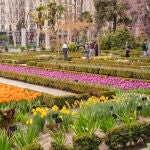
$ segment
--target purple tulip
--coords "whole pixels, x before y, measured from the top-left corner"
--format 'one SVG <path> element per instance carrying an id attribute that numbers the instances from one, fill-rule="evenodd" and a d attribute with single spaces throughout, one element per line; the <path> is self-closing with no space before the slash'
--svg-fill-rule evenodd
<path id="1" fill-rule="evenodd" d="M 108 86 L 115 88 L 118 88 L 123 90 L 138 89 L 150 89 L 150 82 L 147 82 L 135 80 L 126 80 L 122 78 L 110 77 L 102 77 L 98 75 L 81 73 L 82 74 L 66 72 L 60 71 L 48 70 L 42 70 L 35 68 L 31 68 L 19 66 L 14 66 L 0 65 L 0 70 L 10 71 L 19 73 L 32 74 L 44 77 L 46 77 L 54 79 L 57 79 L 71 81 L 77 82 L 76 81 L 83 83 L 99 85 Z"/>

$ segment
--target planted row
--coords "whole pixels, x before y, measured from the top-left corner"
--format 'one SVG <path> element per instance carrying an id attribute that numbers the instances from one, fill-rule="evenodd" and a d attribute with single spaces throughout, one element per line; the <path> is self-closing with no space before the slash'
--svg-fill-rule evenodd
<path id="1" fill-rule="evenodd" d="M 74 91 L 70 89 L 78 85 L 82 85 L 83 87 L 77 90 L 78 92 L 76 93 L 82 93 L 86 92 L 86 87 L 92 87 L 99 88 L 99 92 L 103 90 L 104 91 L 108 91 L 108 88 L 105 87 L 108 86 L 121 89 L 123 90 L 138 89 L 149 89 L 150 87 L 150 83 L 148 82 L 141 81 L 135 80 L 126 80 L 121 78 L 109 77 L 102 77 L 98 75 L 89 74 L 81 73 L 69 72 L 54 70 L 46 70 L 35 68 L 24 67 L 20 66 L 16 66 L 0 65 L 1 74 L 3 73 L 1 72 L 7 71 L 14 72 L 12 73 L 26 74 L 26 76 L 30 75 L 30 77 L 38 76 L 38 78 L 43 78 L 44 76 L 44 83 L 47 79 L 47 81 L 53 80 L 59 80 L 59 86 L 57 82 L 57 86 L 55 85 L 56 88 L 61 89 L 62 89 L 61 84 L 66 82 L 70 84 L 67 85 L 63 85 L 63 89 L 65 90 Z M 36 84 L 37 82 L 41 83 L 43 81 L 38 81 L 35 79 L 31 81 L 31 82 Z M 48 86 L 53 87 L 52 85 L 50 86 L 51 83 L 47 82 L 42 84 Z M 146 76 L 149 80 L 149 74 L 144 74 L 143 72 L 142 77 Z M 90 92 L 88 89 L 87 91 L 92 93 L 94 92 L 91 88 Z M 119 71 L 120 74 L 124 75 L 122 71 Z M 28 82 L 30 82 L 25 79 L 22 79 Z M 17 78 L 21 78 L 19 77 L 14 77 Z M 114 70 L 113 70 L 114 72 L 116 71 Z M 0 75 L 3 76 L 5 75 Z"/>
<path id="2" fill-rule="evenodd" d="M 93 66 L 95 67 L 87 65 L 85 66 L 86 65 L 81 65 L 77 64 L 77 65 L 72 64 L 60 63 L 41 63 L 31 62 L 27 64 L 33 66 L 37 67 L 46 68 L 60 69 L 65 70 L 78 72 L 82 72 L 96 74 L 111 76 L 118 77 L 131 78 L 140 79 L 149 80 L 150 78 L 150 72 L 145 72 L 143 71 L 139 72 L 139 70 L 130 70 L 126 68 L 127 69 L 115 68 L 109 68 L 98 66 Z"/>
<path id="3" fill-rule="evenodd" d="M 89 84 L 74 82 L 62 80 L 57 79 L 53 78 L 47 78 L 45 77 L 32 74 L 19 73 L 11 71 L 7 71 L 1 70 L 0 72 L 0 76 L 3 77 L 12 79 L 22 81 L 28 83 L 36 84 L 44 86 L 48 86 L 49 87 L 58 89 L 63 90 L 70 91 L 79 94 L 86 94 L 98 96 L 104 95 L 110 97 L 115 94 L 115 92 L 106 88 L 100 86 L 96 86 Z"/>

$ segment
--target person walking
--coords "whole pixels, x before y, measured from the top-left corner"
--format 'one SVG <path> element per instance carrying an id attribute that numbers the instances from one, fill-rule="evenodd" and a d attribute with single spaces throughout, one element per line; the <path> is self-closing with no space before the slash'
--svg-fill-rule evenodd
<path id="1" fill-rule="evenodd" d="M 94 46 L 95 56 L 98 56 L 98 45 L 95 41 L 94 43 Z"/>
<path id="2" fill-rule="evenodd" d="M 88 42 L 86 42 L 85 47 L 85 56 L 88 60 L 89 56 L 90 47 Z"/>
<path id="3" fill-rule="evenodd" d="M 68 56 L 68 47 L 66 41 L 63 45 L 63 50 L 64 60 L 67 60 Z"/>
<path id="4" fill-rule="evenodd" d="M 141 45 L 142 50 L 143 54 L 142 58 L 143 58 L 147 57 L 147 53 L 148 49 L 147 39 L 145 39 Z"/>
<path id="5" fill-rule="evenodd" d="M 93 42 L 90 42 L 90 48 L 89 57 L 94 56 L 95 55 L 94 44 Z"/>
<path id="6" fill-rule="evenodd" d="M 129 56 L 130 50 L 130 45 L 128 41 L 126 41 L 125 49 L 126 53 L 126 57 L 131 57 Z"/>

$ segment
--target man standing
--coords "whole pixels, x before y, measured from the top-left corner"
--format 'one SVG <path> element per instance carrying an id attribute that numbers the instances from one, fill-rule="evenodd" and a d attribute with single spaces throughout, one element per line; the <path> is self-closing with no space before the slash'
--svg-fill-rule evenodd
<path id="1" fill-rule="evenodd" d="M 88 60 L 89 57 L 89 53 L 90 47 L 88 42 L 86 42 L 85 47 L 85 55 Z"/>
<path id="2" fill-rule="evenodd" d="M 67 60 L 68 51 L 68 47 L 66 41 L 63 46 L 63 50 L 64 60 Z"/>
<path id="3" fill-rule="evenodd" d="M 128 41 L 126 41 L 125 49 L 126 51 L 126 57 L 131 57 L 129 56 L 130 50 L 130 45 Z"/>
<path id="4" fill-rule="evenodd" d="M 95 56 L 98 56 L 98 45 L 95 41 L 94 44 Z"/>
<path id="5" fill-rule="evenodd" d="M 148 49 L 147 39 L 145 39 L 142 44 L 141 46 L 143 53 L 142 59 L 143 58 L 147 57 L 147 53 Z"/>

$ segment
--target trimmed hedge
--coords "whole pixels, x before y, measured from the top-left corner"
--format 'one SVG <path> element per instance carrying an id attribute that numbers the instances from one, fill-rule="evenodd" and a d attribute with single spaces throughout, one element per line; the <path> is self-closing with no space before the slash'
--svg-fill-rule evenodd
<path id="1" fill-rule="evenodd" d="M 116 61 L 120 59 L 122 60 L 122 58 L 114 58 L 106 60 L 101 59 L 97 60 L 99 59 L 84 59 L 78 58 L 74 58 L 73 57 L 72 62 L 77 63 L 83 63 L 81 64 L 85 63 L 83 64 L 87 63 L 100 65 L 102 64 L 115 65 L 115 64 L 118 65 L 116 64 L 125 65 L 130 65 L 128 64 L 132 65 L 139 66 L 137 65 L 144 66 L 146 65 L 150 66 L 150 58 L 144 58 L 146 59 L 138 58 L 140 59 L 136 58 L 127 58 L 129 59 L 125 58 L 130 61 L 125 62 L 122 62 Z M 111 61 L 111 64 L 110 63 Z"/>
<path id="2" fill-rule="evenodd" d="M 7 78 L 21 81 L 34 84 L 45 86 L 62 90 L 73 92 L 79 94 L 86 94 L 93 95 L 99 97 L 103 95 L 105 96 L 112 97 L 112 95 L 115 95 L 115 91 L 110 90 L 110 89 L 99 86 L 97 86 L 89 84 L 80 83 L 76 82 L 66 81 L 55 79 L 48 78 L 35 75 L 24 74 L 13 72 L 0 70 L 0 76 L 3 77 Z"/>
<path id="3" fill-rule="evenodd" d="M 18 150 L 43 150 L 43 148 L 40 144 L 36 143 L 30 145 L 28 145 Z"/>
<path id="4" fill-rule="evenodd" d="M 139 122 L 135 122 L 135 123 L 123 125 L 119 127 L 114 128 L 107 132 L 106 138 L 105 139 L 105 143 L 111 150 L 116 149 L 120 147 L 125 147 L 130 146 L 129 144 L 134 142 L 134 144 L 137 144 L 139 140 L 143 140 L 144 143 L 148 142 L 150 139 L 150 122 L 145 122 L 141 123 Z"/>
<path id="5" fill-rule="evenodd" d="M 88 134 L 84 133 L 85 134 L 78 135 L 73 137 L 73 146 L 75 150 L 97 150 L 99 149 L 99 145 L 102 143 L 102 139 L 99 137 L 93 134 L 93 135 Z"/>
<path id="6" fill-rule="evenodd" d="M 42 93 L 42 94 L 39 98 L 40 101 L 42 105 L 46 105 L 47 107 L 51 107 L 55 105 L 56 105 L 61 108 L 65 105 L 66 105 L 65 101 L 67 101 L 71 104 L 73 103 L 77 100 L 86 100 L 90 97 L 88 96 L 90 95 L 86 94 L 73 95 L 67 96 L 68 95 L 64 96 L 55 96 L 48 94 Z"/>
<path id="7" fill-rule="evenodd" d="M 73 150 L 73 148 L 63 145 L 58 145 L 57 143 L 53 142 L 51 142 L 51 144 L 52 150 Z"/>
<path id="8" fill-rule="evenodd" d="M 32 61 L 31 65 L 33 66 L 36 65 L 34 66 L 44 68 L 51 69 L 49 68 L 56 69 L 60 69 L 69 71 L 82 72 L 94 74 L 97 74 L 104 75 L 117 77 L 130 78 L 141 79 L 146 80 L 150 80 L 150 73 L 148 72 L 139 72 L 134 70 L 130 70 L 118 68 L 108 68 L 98 67 L 100 66 L 96 67 L 88 66 L 88 65 L 86 66 L 70 64 L 65 64 L 67 63 L 62 64 L 44 63 L 33 63 Z M 27 64 L 30 65 L 30 63 Z"/>

